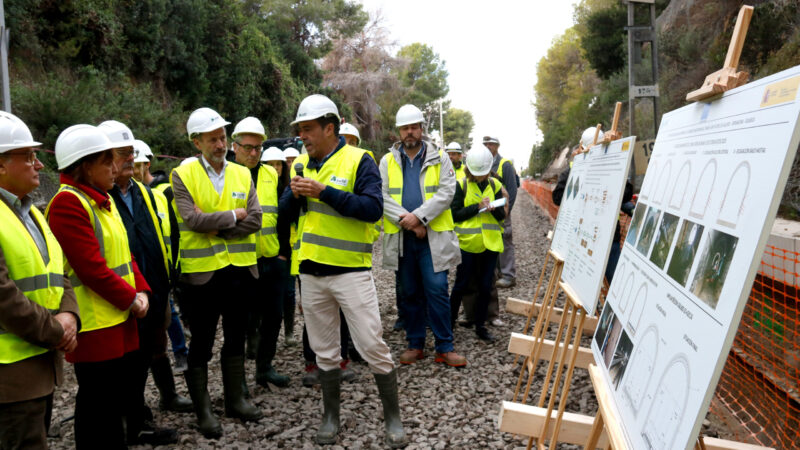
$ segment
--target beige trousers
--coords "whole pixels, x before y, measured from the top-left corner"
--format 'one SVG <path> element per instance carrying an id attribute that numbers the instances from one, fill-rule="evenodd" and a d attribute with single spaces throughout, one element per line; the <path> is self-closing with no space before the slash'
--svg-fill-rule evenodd
<path id="1" fill-rule="evenodd" d="M 382 338 L 382 330 L 377 295 L 371 271 L 359 271 L 339 275 L 319 276 L 300 274 L 302 307 L 310 346 L 317 356 L 317 365 L 324 371 L 339 369 L 341 360 L 340 323 L 339 308 L 343 312 L 355 347 L 374 373 L 387 374 L 395 368 L 389 348 Z"/>

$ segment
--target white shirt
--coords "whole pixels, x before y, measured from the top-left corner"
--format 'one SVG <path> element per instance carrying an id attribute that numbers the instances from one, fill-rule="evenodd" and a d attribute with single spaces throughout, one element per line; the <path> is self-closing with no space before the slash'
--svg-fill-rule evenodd
<path id="1" fill-rule="evenodd" d="M 200 160 L 207 173 L 212 184 L 216 192 L 217 192 L 220 196 L 224 188 L 225 180 L 225 173 L 228 161 L 224 159 L 221 171 L 218 174 L 215 170 L 201 153 Z M 237 222 L 235 210 L 230 210 L 234 217 L 234 223 Z"/>

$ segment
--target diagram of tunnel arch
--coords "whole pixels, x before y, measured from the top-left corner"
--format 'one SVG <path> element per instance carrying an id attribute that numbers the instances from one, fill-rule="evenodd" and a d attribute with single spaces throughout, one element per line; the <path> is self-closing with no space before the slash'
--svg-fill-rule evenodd
<path id="1" fill-rule="evenodd" d="M 672 359 L 663 373 L 655 390 L 648 414 L 641 433 L 642 438 L 647 444 L 649 449 L 658 450 L 672 449 L 678 426 L 682 422 L 690 388 L 690 367 L 686 355 L 678 354 Z"/>
<path id="2" fill-rule="evenodd" d="M 630 361 L 630 369 L 623 386 L 623 393 L 635 415 L 633 416 L 637 416 L 642 406 L 644 395 L 648 388 L 650 381 L 653 377 L 653 373 L 658 355 L 658 330 L 656 326 L 651 324 L 645 331 L 641 340 L 637 343 L 635 352 L 633 354 Z"/>

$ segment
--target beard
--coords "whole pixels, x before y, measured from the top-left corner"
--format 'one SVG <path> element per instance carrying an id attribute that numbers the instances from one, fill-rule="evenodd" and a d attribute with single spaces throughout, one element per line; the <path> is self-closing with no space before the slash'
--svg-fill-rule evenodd
<path id="1" fill-rule="evenodd" d="M 416 148 L 420 146 L 421 144 L 421 139 L 417 139 L 412 136 L 408 136 L 402 140 L 402 142 L 405 148 Z"/>

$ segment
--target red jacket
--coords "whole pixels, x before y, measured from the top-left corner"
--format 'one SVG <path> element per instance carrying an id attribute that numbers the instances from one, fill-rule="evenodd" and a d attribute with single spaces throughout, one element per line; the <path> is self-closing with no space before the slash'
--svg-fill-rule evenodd
<path id="1" fill-rule="evenodd" d="M 100 246 L 95 236 L 89 216 L 81 203 L 74 195 L 59 193 L 52 200 L 49 211 L 48 222 L 53 233 L 57 239 L 69 264 L 83 283 L 109 302 L 121 310 L 129 309 L 135 299 L 136 293 L 150 290 L 135 261 L 132 265 L 135 278 L 135 289 L 107 267 L 107 262 L 100 252 Z M 65 355 L 68 362 L 91 362 L 104 361 L 118 358 L 131 351 L 138 349 L 139 342 L 136 322 L 132 313 L 128 320 L 112 327 L 77 334 L 78 346 L 74 352 Z M 108 194 L 90 186 L 78 183 L 68 175 L 61 174 L 61 183 L 78 188 L 104 208 L 110 209 L 110 198 Z"/>

